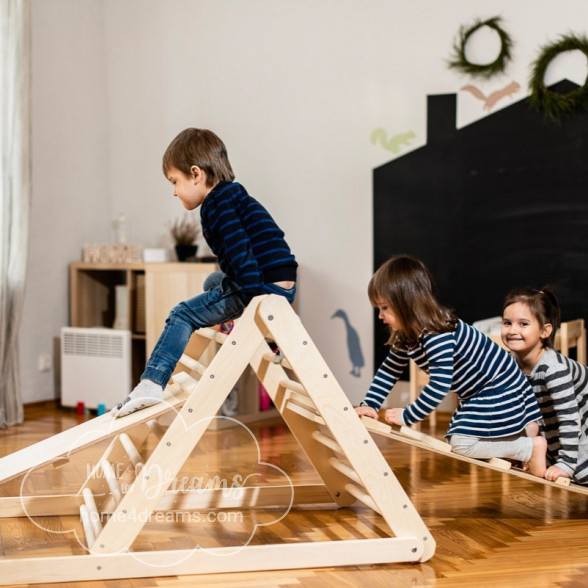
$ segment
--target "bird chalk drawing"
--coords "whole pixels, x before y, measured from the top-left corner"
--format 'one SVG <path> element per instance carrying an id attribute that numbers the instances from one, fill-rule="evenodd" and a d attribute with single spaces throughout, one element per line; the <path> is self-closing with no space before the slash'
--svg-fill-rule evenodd
<path id="1" fill-rule="evenodd" d="M 383 148 L 396 154 L 400 153 L 403 145 L 409 146 L 411 140 L 415 138 L 414 132 L 410 131 L 392 136 L 390 139 L 387 139 L 387 134 L 385 129 L 381 128 L 377 128 L 372 132 L 371 139 L 372 144 L 376 144 L 379 140 Z"/>
<path id="2" fill-rule="evenodd" d="M 499 100 L 507 96 L 512 98 L 512 95 L 520 90 L 520 84 L 514 81 L 511 82 L 503 88 L 495 91 L 486 96 L 480 89 L 475 86 L 470 84 L 463 86 L 460 90 L 469 92 L 476 98 L 484 102 L 483 110 L 491 110 Z"/>
<path id="3" fill-rule="evenodd" d="M 350 323 L 347 314 L 343 309 L 338 309 L 330 318 L 341 318 L 344 323 L 346 331 L 346 338 L 350 360 L 352 365 L 351 375 L 359 378 L 361 375 L 361 369 L 365 364 L 358 333 Z"/>

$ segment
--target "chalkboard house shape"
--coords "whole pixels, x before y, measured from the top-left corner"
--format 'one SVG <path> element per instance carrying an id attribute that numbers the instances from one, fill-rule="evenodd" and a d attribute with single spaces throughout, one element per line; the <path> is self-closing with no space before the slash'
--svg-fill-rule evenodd
<path id="1" fill-rule="evenodd" d="M 588 113 L 581 112 L 559 122 L 550 121 L 531 107 L 527 98 L 460 129 L 456 129 L 456 94 L 427 96 L 427 144 L 374 170 L 374 262 L 375 268 L 394 254 L 407 253 L 422 258 L 434 275 L 439 299 L 453 308 L 461 318 L 469 322 L 500 314 L 503 297 L 513 286 L 539 286 L 548 283 L 555 287 L 562 305 L 564 319 L 588 318 Z M 376 367 L 387 353 L 383 345 L 386 334 L 376 319 Z M 565 79 L 549 89 L 565 94 L 579 86 Z"/>

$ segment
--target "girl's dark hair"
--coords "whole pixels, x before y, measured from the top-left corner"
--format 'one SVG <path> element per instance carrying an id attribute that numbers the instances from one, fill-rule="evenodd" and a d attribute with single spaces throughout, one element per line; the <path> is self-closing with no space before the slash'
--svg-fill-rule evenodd
<path id="1" fill-rule="evenodd" d="M 368 294 L 371 304 L 376 307 L 383 302 L 387 303 L 400 320 L 402 328 L 397 331 L 390 329 L 390 337 L 386 344 L 394 346 L 412 345 L 417 343 L 419 336 L 425 332 L 438 333 L 454 331 L 457 326 L 457 319 L 452 310 L 441 305 L 435 298 L 433 280 L 428 268 L 418 259 L 408 255 L 399 255 L 393 257 L 380 266 L 371 279 L 368 286 Z"/>
<path id="2" fill-rule="evenodd" d="M 210 130 L 194 128 L 187 128 L 176 136 L 165 151 L 162 162 L 163 171 L 166 176 L 171 168 L 174 167 L 186 175 L 190 177 L 192 166 L 196 165 L 206 173 L 207 180 L 206 185 L 212 187 L 221 181 L 232 182 L 235 177 L 228 158 L 226 147 L 220 138 Z"/>
<path id="3" fill-rule="evenodd" d="M 554 348 L 555 334 L 561 323 L 561 310 L 554 290 L 551 286 L 547 285 L 539 289 L 527 287 L 514 289 L 506 297 L 503 306 L 503 312 L 509 306 L 516 303 L 521 303 L 527 306 L 542 327 L 547 324 L 552 324 L 552 331 L 549 337 L 541 340 L 543 347 Z"/>

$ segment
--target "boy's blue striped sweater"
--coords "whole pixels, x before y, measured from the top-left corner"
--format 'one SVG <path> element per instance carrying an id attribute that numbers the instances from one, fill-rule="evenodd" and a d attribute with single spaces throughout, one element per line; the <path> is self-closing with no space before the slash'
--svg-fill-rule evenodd
<path id="1" fill-rule="evenodd" d="M 284 238 L 284 234 L 269 213 L 261 204 L 248 194 L 245 188 L 239 183 L 219 182 L 205 198 L 200 211 L 203 234 L 212 251 L 217 257 L 221 270 L 251 295 L 263 294 L 262 285 L 268 283 L 296 280 L 297 263 Z"/>

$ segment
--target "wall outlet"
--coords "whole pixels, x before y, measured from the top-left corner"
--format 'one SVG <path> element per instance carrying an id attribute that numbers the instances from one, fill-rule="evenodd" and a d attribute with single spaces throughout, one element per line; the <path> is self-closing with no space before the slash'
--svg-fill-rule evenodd
<path id="1" fill-rule="evenodd" d="M 50 353 L 41 353 L 38 358 L 38 370 L 41 372 L 47 372 L 51 370 L 52 364 L 51 357 Z"/>

